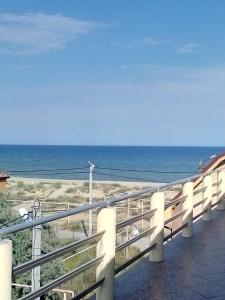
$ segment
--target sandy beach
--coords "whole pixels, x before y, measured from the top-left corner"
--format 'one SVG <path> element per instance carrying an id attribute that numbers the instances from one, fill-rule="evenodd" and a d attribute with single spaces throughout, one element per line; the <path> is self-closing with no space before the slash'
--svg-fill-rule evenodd
<path id="1" fill-rule="evenodd" d="M 86 202 L 89 196 L 89 181 L 85 180 L 75 180 L 53 179 L 26 178 L 22 177 L 12 177 L 8 180 L 7 191 L 12 191 L 15 196 L 18 196 L 18 192 L 20 196 L 30 197 L 34 198 L 35 196 L 43 198 L 48 198 L 56 200 L 59 198 L 64 197 L 71 202 L 76 203 L 76 196 L 79 203 Z M 97 200 L 104 199 L 104 198 L 130 191 L 148 187 L 155 187 L 163 184 L 162 183 L 148 182 L 138 182 L 116 181 L 93 181 L 93 198 Z M 15 190 L 15 187 L 17 187 L 18 191 Z"/>

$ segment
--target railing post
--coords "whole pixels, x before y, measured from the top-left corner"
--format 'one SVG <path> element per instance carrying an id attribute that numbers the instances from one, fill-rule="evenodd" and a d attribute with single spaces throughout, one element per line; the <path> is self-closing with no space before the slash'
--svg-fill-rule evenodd
<path id="1" fill-rule="evenodd" d="M 221 171 L 219 171 L 218 176 L 218 180 L 220 183 L 218 187 L 218 192 L 220 192 L 219 196 L 220 202 L 218 204 L 217 208 L 220 210 L 225 210 L 225 171 L 223 170 Z"/>
<path id="2" fill-rule="evenodd" d="M 104 208 L 99 211 L 97 218 L 97 232 L 105 231 L 102 237 L 97 244 L 97 257 L 104 255 L 104 256 L 101 262 L 97 267 L 96 272 L 96 281 L 100 280 L 104 278 L 103 284 L 97 289 L 96 294 L 96 300 L 114 300 L 114 284 L 115 262 L 115 258 L 116 236 L 116 212 L 115 208 L 110 207 L 108 208 Z"/>
<path id="3" fill-rule="evenodd" d="M 11 293 L 12 275 L 12 241 L 10 240 L 6 240 L 6 239 L 0 241 L 0 298 L 6 300 L 11 300 Z"/>
<path id="4" fill-rule="evenodd" d="M 152 251 L 151 249 L 149 256 L 149 260 L 152 262 L 159 262 L 163 261 L 163 253 L 164 233 L 164 193 L 162 192 L 157 192 L 152 195 L 150 204 L 151 210 L 156 209 L 153 216 L 151 217 L 150 224 L 151 228 L 155 227 L 154 231 L 153 232 L 150 236 L 150 245 L 152 245 L 156 243 L 156 245 Z"/>
<path id="5" fill-rule="evenodd" d="M 212 197 L 212 176 L 210 175 L 208 175 L 204 177 L 203 182 L 203 187 L 207 189 L 203 192 L 203 200 L 204 198 L 203 205 L 203 212 L 205 209 L 205 211 L 202 216 L 202 220 L 204 221 L 208 221 L 211 219 L 211 215 Z"/>
<path id="6" fill-rule="evenodd" d="M 187 224 L 183 229 L 182 232 L 182 236 L 185 237 L 192 237 L 193 233 L 193 182 L 188 182 L 183 185 L 182 194 L 182 196 L 185 197 L 182 207 L 182 211 L 185 211 L 183 216 L 182 217 L 182 225 Z"/>

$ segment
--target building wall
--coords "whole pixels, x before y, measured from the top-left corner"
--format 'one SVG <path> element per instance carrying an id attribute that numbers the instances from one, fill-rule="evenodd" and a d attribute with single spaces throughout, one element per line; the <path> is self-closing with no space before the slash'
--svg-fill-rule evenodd
<path id="1" fill-rule="evenodd" d="M 7 183 L 5 179 L 0 179 L 0 192 L 4 191 L 6 188 Z"/>

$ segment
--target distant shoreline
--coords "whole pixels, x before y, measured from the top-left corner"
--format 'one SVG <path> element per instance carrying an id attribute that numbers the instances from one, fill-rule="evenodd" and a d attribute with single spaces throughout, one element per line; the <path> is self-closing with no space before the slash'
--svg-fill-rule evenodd
<path id="1" fill-rule="evenodd" d="M 47 182 L 45 181 L 52 183 L 57 182 L 61 182 L 65 184 L 78 183 L 82 183 L 89 182 L 89 180 L 75 179 L 60 179 L 46 178 L 26 177 L 11 177 L 7 180 L 8 182 L 12 181 L 19 182 L 21 181 L 27 184 L 32 184 L 32 181 L 35 185 L 36 184 L 40 182 Z M 155 187 L 159 185 L 163 185 L 165 183 L 155 182 L 150 182 L 128 181 L 109 181 L 97 180 L 93 180 L 93 183 L 102 184 L 114 184 L 118 183 L 118 184 L 130 186 L 137 185 L 146 186 L 150 186 Z"/>

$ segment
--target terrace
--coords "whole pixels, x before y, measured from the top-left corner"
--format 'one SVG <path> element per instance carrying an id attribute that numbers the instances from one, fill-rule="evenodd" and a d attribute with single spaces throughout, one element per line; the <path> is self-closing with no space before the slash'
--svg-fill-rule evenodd
<path id="1" fill-rule="evenodd" d="M 55 260 L 79 249 L 89 249 L 90 243 L 95 249 L 93 257 L 67 273 L 41 286 L 40 283 L 30 292 L 19 299 L 26 300 L 37 299 L 52 290 L 60 287 L 69 280 L 84 273 L 88 273 L 91 268 L 95 268 L 95 281 L 84 289 L 75 294 L 71 299 L 82 299 L 86 297 L 94 297 L 98 300 L 113 299 L 162 299 L 220 299 L 224 299 L 225 293 L 223 282 L 225 272 L 224 255 L 225 237 L 224 232 L 225 220 L 224 216 L 225 204 L 225 168 L 221 167 L 183 180 L 152 188 L 144 188 L 140 190 L 126 193 L 87 205 L 50 215 L 37 218 L 31 221 L 0 229 L 0 234 L 3 239 L 0 243 L 0 269 L 6 270 L 0 274 L 0 293 L 5 300 L 11 300 L 11 288 L 14 280 L 22 274 L 32 270 L 37 275 L 38 270 L 43 264 Z M 91 212 L 93 212 L 94 222 L 92 234 L 54 251 L 42 255 L 40 254 L 24 263 L 12 267 L 12 252 L 13 246 L 10 240 L 4 240 L 5 234 L 9 236 L 25 229 L 33 228 L 37 233 L 41 225 L 72 216 Z M 118 255 L 128 250 L 131 245 L 135 245 L 139 251 L 131 256 L 127 255 L 126 261 L 118 262 Z M 129 209 L 129 215 L 119 213 L 125 208 Z"/>

